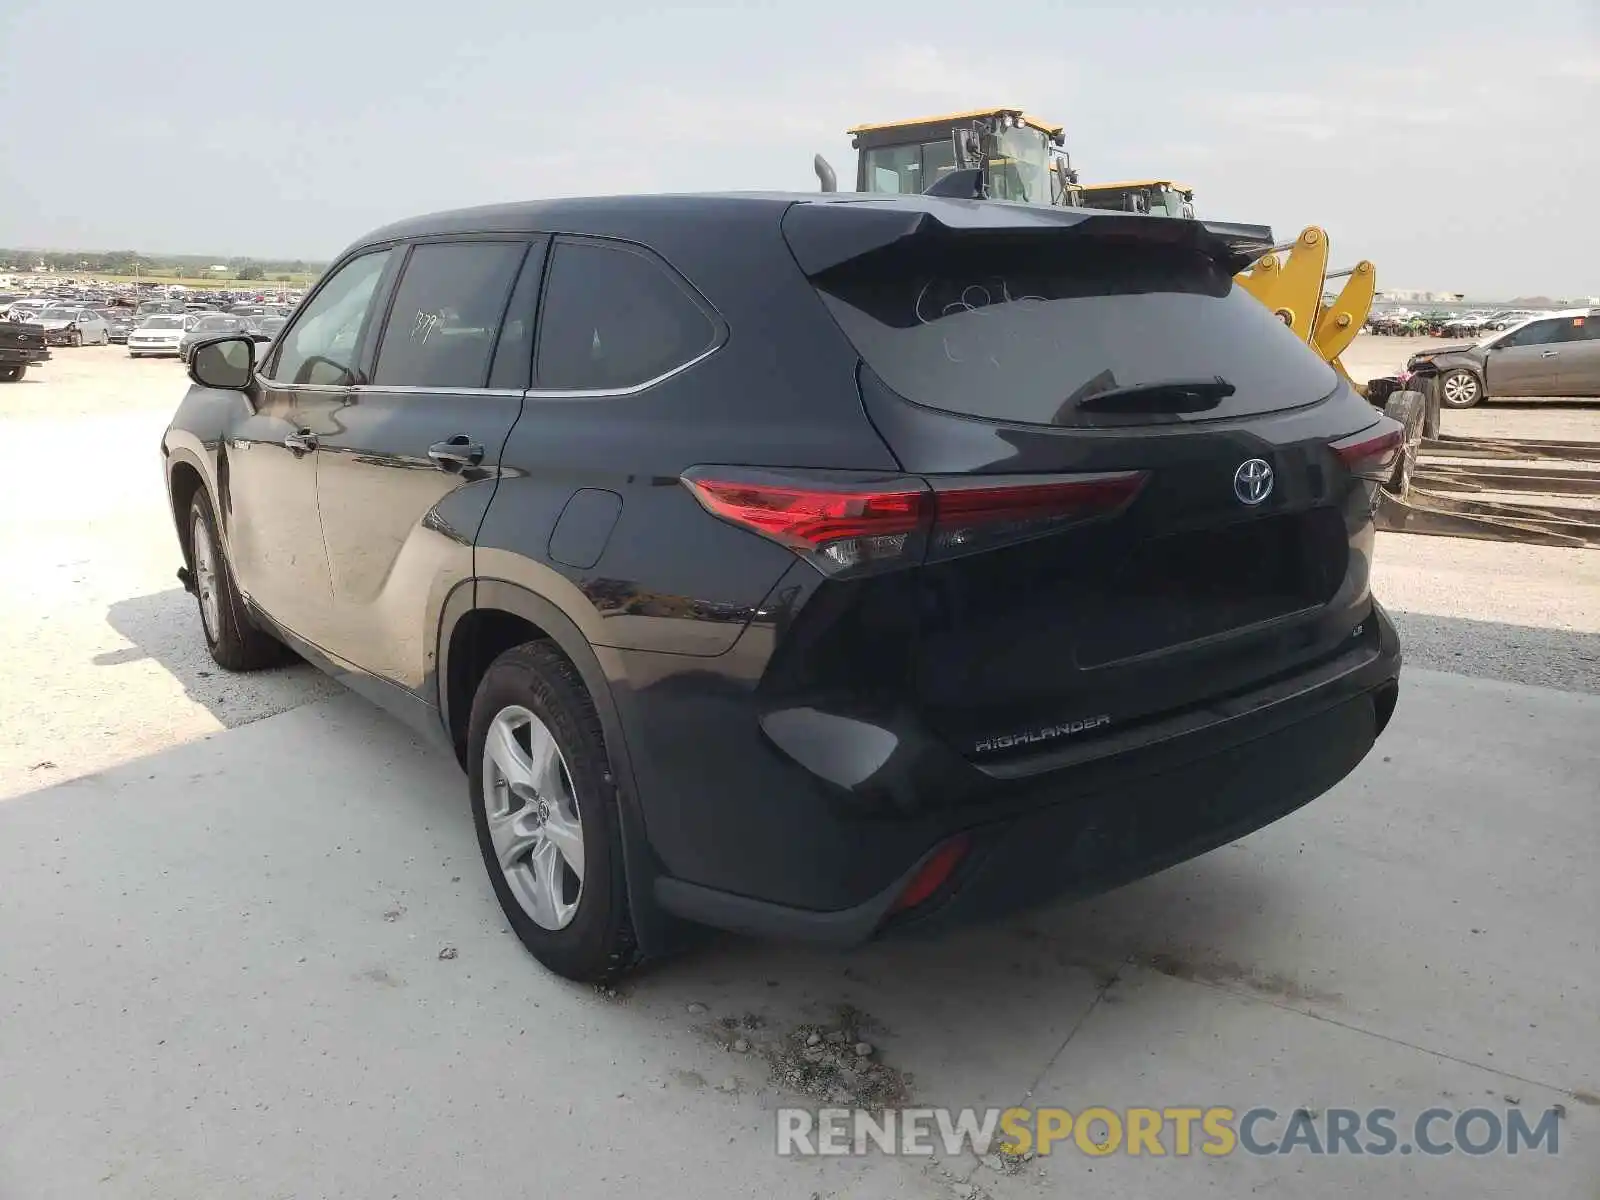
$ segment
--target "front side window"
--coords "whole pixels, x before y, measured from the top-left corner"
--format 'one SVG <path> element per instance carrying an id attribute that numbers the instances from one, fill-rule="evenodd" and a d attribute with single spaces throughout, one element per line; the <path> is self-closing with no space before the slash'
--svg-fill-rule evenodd
<path id="1" fill-rule="evenodd" d="M 635 387 L 661 377 L 710 350 L 716 337 L 716 325 L 686 287 L 661 261 L 641 249 L 600 242 L 561 241 L 554 247 L 542 310 L 536 373 L 539 389 L 612 391 Z"/>
<path id="2" fill-rule="evenodd" d="M 359 335 L 391 253 L 387 249 L 358 256 L 339 269 L 309 302 L 283 340 L 271 377 L 283 383 L 342 386 L 354 382 Z"/>
<path id="3" fill-rule="evenodd" d="M 483 388 L 505 311 L 507 297 L 526 251 L 525 243 L 476 241 L 416 245 L 406 263 L 381 340 L 373 378 L 374 385 L 449 388 Z"/>

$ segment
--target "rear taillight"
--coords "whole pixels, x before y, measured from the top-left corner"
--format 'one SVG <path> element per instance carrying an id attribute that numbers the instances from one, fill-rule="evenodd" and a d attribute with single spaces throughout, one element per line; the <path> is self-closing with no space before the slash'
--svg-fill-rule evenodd
<path id="1" fill-rule="evenodd" d="M 959 556 L 1026 539 L 1118 510 L 1132 500 L 1146 480 L 1144 472 L 1021 478 L 872 477 L 856 473 L 810 473 L 755 471 L 730 468 L 696 468 L 681 479 L 707 512 L 793 549 L 826 574 L 855 573 Z"/>
<path id="2" fill-rule="evenodd" d="M 716 473 L 700 476 L 691 473 L 682 479 L 704 508 L 714 515 L 791 548 L 829 574 L 903 560 L 919 550 L 930 512 L 930 493 L 920 479 L 900 479 L 850 483 L 843 480 L 790 481 L 774 477 L 759 479 Z"/>
<path id="3" fill-rule="evenodd" d="M 969 478 L 935 481 L 936 519 L 929 546 L 929 558 L 954 557 L 1049 532 L 1061 526 L 1112 513 L 1127 504 L 1143 486 L 1146 476 L 1142 471 L 1031 480 L 1012 479 L 1005 482 Z"/>
<path id="4" fill-rule="evenodd" d="M 1404 426 L 1386 416 L 1381 416 L 1376 424 L 1358 433 L 1331 444 L 1331 448 L 1340 460 L 1353 474 L 1381 482 L 1389 479 L 1404 447 Z"/>

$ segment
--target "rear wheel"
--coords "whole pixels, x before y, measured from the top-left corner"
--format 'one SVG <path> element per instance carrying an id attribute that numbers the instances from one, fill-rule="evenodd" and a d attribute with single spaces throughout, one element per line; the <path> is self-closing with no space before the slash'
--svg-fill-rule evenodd
<path id="1" fill-rule="evenodd" d="M 0 382 L 14 382 L 19 381 L 26 375 L 26 364 L 20 363 L 0 364 Z"/>
<path id="2" fill-rule="evenodd" d="M 213 660 L 229 671 L 248 671 L 278 665 L 292 657 L 287 647 L 252 623 L 232 576 L 217 531 L 214 513 L 206 491 L 197 491 L 190 508 L 190 550 L 193 589 L 199 607 L 204 637 Z"/>
<path id="3" fill-rule="evenodd" d="M 511 927 L 530 952 L 547 968 L 574 981 L 601 982 L 627 973 L 639 960 L 627 897 L 616 787 L 596 709 L 575 669 L 552 643 L 536 640 L 505 652 L 488 668 L 474 699 L 468 738 L 469 783 L 474 824 L 493 888 Z"/>
<path id="4" fill-rule="evenodd" d="M 1483 397 L 1483 387 L 1476 374 L 1466 368 L 1459 368 L 1445 374 L 1440 380 L 1440 403 L 1446 407 L 1457 409 L 1469 408 L 1477 404 Z"/>

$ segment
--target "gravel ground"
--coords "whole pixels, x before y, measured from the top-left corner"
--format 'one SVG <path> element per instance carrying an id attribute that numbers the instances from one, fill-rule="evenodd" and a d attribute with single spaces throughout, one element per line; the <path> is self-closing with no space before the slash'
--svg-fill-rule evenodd
<path id="1" fill-rule="evenodd" d="M 0 798 L 96 771 L 222 729 L 253 721 L 339 691 L 338 685 L 306 665 L 245 677 L 230 676 L 213 665 L 200 638 L 194 604 L 174 578 L 181 561 L 160 474 L 158 440 L 188 381 L 176 360 L 131 360 L 115 346 L 61 351 L 19 383 L 0 385 L 0 426 L 9 445 L 51 451 L 16 455 L 0 481 L 0 555 L 9 575 L 0 599 L 0 651 L 6 664 L 0 697 Z"/>
<path id="2" fill-rule="evenodd" d="M 59 453 L 17 455 L 1 482 L 0 552 L 11 576 L 0 600 L 0 649 L 7 663 L 0 703 L 13 717 L 0 728 L 0 798 L 99 770 L 170 745 L 259 719 L 338 692 L 337 685 L 304 665 L 241 678 L 216 670 L 203 650 L 192 602 L 174 580 L 179 557 L 159 474 L 157 441 L 188 381 L 176 360 L 130 360 L 120 347 L 63 350 L 21 383 L 0 386 L 0 426 L 11 446 L 51 447 Z M 1600 554 L 1390 534 L 1379 536 L 1375 587 L 1406 635 L 1409 662 L 1451 671 L 1592 692 L 1600 691 Z M 1530 406 L 1449 414 L 1449 422 L 1502 423 L 1530 436 L 1570 436 L 1580 428 L 1600 438 L 1600 410 Z M 1393 370 L 1421 341 L 1361 337 L 1347 357 L 1357 378 Z"/>
<path id="3" fill-rule="evenodd" d="M 1589 692 L 1600 692 L 1600 554 L 1589 551 L 1388 533 L 1379 535 L 1374 570 L 1374 590 L 1394 616 L 1404 639 L 1408 663 L 1465 674 Z M 1600 441 L 1600 404 L 1531 401 L 1514 403 L 1490 402 L 1470 410 L 1442 413 L 1441 428 L 1445 434 Z M 1361 335 L 1342 359 L 1354 378 L 1364 379 L 1395 372 L 1413 352 L 1446 343 L 1431 339 L 1401 339 Z"/>

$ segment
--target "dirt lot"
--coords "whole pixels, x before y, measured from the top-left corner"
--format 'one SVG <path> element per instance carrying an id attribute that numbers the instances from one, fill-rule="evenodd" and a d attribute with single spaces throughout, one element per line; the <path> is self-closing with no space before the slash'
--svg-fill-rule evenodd
<path id="1" fill-rule="evenodd" d="M 17 454 L 4 476 L 0 822 L 0 1197 L 176 1197 L 609 1195 L 642 1185 L 671 1196 L 1031 1196 L 1344 1195 L 1357 1188 L 1415 1197 L 1516 1195 L 1592 1200 L 1600 1159 L 1600 948 L 1593 937 L 1600 749 L 1600 554 L 1383 535 L 1374 584 L 1406 636 L 1408 673 L 1395 723 L 1358 773 L 1309 808 L 1237 844 L 1103 898 L 931 943 L 886 944 L 843 956 L 723 939 L 610 995 L 566 986 L 541 973 L 505 930 L 476 857 L 458 772 L 380 714 L 306 667 L 233 678 L 204 656 L 160 485 L 156 442 L 186 382 L 176 362 L 131 360 L 117 347 L 62 352 L 20 384 L 0 386 L 0 428 Z M 809 1034 L 849 1029 L 893 1075 L 860 1074 L 925 1104 L 1225 1104 L 1279 1109 L 1561 1106 L 1563 1139 L 1558 1157 L 1092 1159 L 1075 1151 L 1023 1164 L 972 1158 L 789 1160 L 774 1155 L 774 1108 L 793 1096 Z M 1447 429 L 1600 437 L 1600 411 L 1525 405 L 1447 415 Z M 1422 342 L 1363 338 L 1351 357 L 1357 377 L 1385 372 Z"/>

